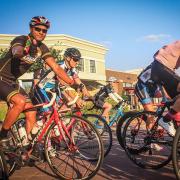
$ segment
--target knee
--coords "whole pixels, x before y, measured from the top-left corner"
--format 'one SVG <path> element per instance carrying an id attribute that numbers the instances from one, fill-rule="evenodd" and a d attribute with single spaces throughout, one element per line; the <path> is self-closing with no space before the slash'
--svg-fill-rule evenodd
<path id="1" fill-rule="evenodd" d="M 105 104 L 105 108 L 108 112 L 109 111 L 112 109 L 112 105 L 111 104 L 106 102 Z"/>
<path id="2" fill-rule="evenodd" d="M 19 109 L 21 110 L 25 110 L 24 109 L 26 102 L 25 98 L 19 98 L 13 102 L 13 106 L 14 106 Z"/>

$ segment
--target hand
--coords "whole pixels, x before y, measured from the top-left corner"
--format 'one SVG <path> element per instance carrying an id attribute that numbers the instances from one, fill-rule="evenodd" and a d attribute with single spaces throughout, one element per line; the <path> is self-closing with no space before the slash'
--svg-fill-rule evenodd
<path id="1" fill-rule="evenodd" d="M 78 108 L 82 108 L 84 106 L 84 102 L 80 97 L 76 102 L 76 104 Z"/>

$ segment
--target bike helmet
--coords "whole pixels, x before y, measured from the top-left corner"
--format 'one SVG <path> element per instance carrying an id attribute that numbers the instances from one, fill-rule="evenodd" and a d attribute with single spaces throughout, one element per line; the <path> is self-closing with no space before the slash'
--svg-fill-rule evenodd
<path id="1" fill-rule="evenodd" d="M 70 57 L 77 60 L 80 60 L 81 56 L 81 54 L 79 50 L 75 48 L 67 48 L 64 54 L 65 57 Z"/>
<path id="2" fill-rule="evenodd" d="M 117 78 L 116 78 L 112 76 L 113 77 L 109 77 L 108 82 L 117 82 Z"/>
<path id="3" fill-rule="evenodd" d="M 29 24 L 31 28 L 32 27 L 39 25 L 43 25 L 47 27 L 48 28 L 50 28 L 50 23 L 48 19 L 42 16 L 36 16 L 32 18 Z"/>

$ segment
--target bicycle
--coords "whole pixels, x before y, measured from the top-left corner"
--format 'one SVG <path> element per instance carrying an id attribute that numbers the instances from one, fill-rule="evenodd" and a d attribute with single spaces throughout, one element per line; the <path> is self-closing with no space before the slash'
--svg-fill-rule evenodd
<path id="1" fill-rule="evenodd" d="M 156 112 L 144 111 L 135 113 L 127 122 L 124 128 L 123 135 L 124 148 L 128 157 L 130 158 L 130 160 L 140 167 L 143 168 L 147 168 L 158 169 L 166 165 L 170 162 L 172 158 L 172 153 L 171 155 L 173 137 L 172 137 L 162 128 L 158 125 L 158 121 L 162 116 L 167 107 L 168 111 L 173 103 L 168 101 L 169 102 L 161 103 Z M 151 129 L 147 129 L 147 122 L 150 117 L 155 120 L 155 122 Z M 157 144 L 158 146 L 160 148 L 157 148 Z"/>
<path id="2" fill-rule="evenodd" d="M 83 118 L 78 116 L 72 115 L 59 116 L 61 112 L 57 110 L 57 105 L 55 101 L 56 97 L 56 94 L 51 92 L 53 96 L 49 104 L 42 104 L 36 105 L 31 108 L 26 109 L 25 111 L 30 111 L 42 107 L 46 108 L 51 106 L 52 111 L 49 115 L 45 115 L 45 122 L 34 138 L 31 143 L 32 149 L 37 151 L 40 155 L 40 158 L 36 158 L 35 161 L 44 160 L 48 162 L 49 166 L 55 175 L 62 179 L 87 179 L 91 178 L 96 175 L 97 172 L 100 168 L 103 161 L 104 153 L 102 142 L 99 135 L 97 131 L 90 122 Z M 20 119 L 12 126 L 11 132 L 13 136 L 13 141 L 14 147 L 10 147 L 13 148 L 9 150 L 3 149 L 5 155 L 10 158 L 8 160 L 13 162 L 21 167 L 31 158 L 27 157 L 24 161 L 21 154 L 27 154 L 22 144 L 22 140 L 19 135 L 14 129 L 18 127 L 17 122 L 22 121 L 25 119 Z M 37 148 L 39 144 L 42 149 L 40 150 Z M 9 172 L 11 171 L 14 169 L 10 169 Z M 69 123 L 67 125 L 67 119 Z"/>
<path id="3" fill-rule="evenodd" d="M 4 180 L 8 180 L 8 171 L 5 159 L 4 154 L 0 149 L 0 179 Z"/>
<path id="4" fill-rule="evenodd" d="M 76 102 L 79 97 L 79 94 L 78 94 L 73 98 L 75 99 L 67 103 L 68 106 L 72 107 L 71 110 L 72 113 L 76 115 L 84 118 L 90 121 L 94 126 L 97 130 L 101 137 L 102 143 L 103 141 L 104 151 L 104 157 L 106 157 L 110 151 L 112 147 L 112 133 L 111 129 L 108 125 L 104 118 L 102 116 L 95 114 L 91 114 L 84 111 L 83 109 L 87 108 L 87 104 L 85 103 L 92 102 L 92 99 L 90 98 L 83 98 L 81 99 L 85 102 L 84 107 L 85 108 L 74 108 L 71 106 L 75 105 Z M 63 102 L 63 99 L 61 99 L 62 103 L 61 106 L 65 105 L 66 103 Z M 97 126 L 97 123 L 102 125 L 98 126 Z"/>
<path id="5" fill-rule="evenodd" d="M 120 102 L 111 110 L 116 110 L 114 115 L 110 116 L 110 123 L 107 125 L 110 127 L 114 125 L 115 122 L 117 124 L 116 133 L 117 138 L 120 145 L 124 148 L 123 140 L 122 138 L 123 130 L 124 126 L 127 121 L 131 116 L 132 114 L 136 112 L 136 111 L 123 112 L 127 104 L 127 101 L 124 101 L 124 100 Z M 92 104 L 90 108 L 88 109 L 89 111 L 98 108 L 95 104 L 94 100 L 92 99 L 87 99 L 86 101 L 92 102 Z M 97 119 L 94 123 L 95 127 L 100 130 L 100 134 L 102 133 L 103 135 L 103 127 L 99 126 L 100 123 Z M 101 121 L 107 122 L 106 121 L 103 117 Z M 112 145 L 112 141 L 109 145 L 109 146 Z M 110 152 L 110 149 L 109 150 Z"/>
<path id="6" fill-rule="evenodd" d="M 124 114 L 124 116 L 122 116 L 119 120 L 117 124 L 116 133 L 117 138 L 119 143 L 124 150 L 123 134 L 123 132 L 126 122 L 127 124 L 128 119 L 137 113 L 139 112 L 136 110 L 134 111 L 129 111 Z M 167 100 L 166 96 L 162 87 L 162 85 L 159 85 L 160 90 L 162 95 L 162 102 L 166 102 Z M 157 107 L 159 107 L 157 106 L 161 104 L 156 103 L 152 104 Z"/>
<path id="7" fill-rule="evenodd" d="M 180 143 L 179 145 L 180 139 L 180 127 L 178 127 L 176 131 L 176 133 L 173 141 L 172 154 L 172 160 L 175 174 L 177 179 L 180 180 L 180 164 L 179 160 L 180 156 L 180 150 L 179 152 L 180 147 Z"/>

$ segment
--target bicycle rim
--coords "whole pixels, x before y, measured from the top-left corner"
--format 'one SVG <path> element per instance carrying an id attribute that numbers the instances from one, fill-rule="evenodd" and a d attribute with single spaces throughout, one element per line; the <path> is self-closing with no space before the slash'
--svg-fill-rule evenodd
<path id="1" fill-rule="evenodd" d="M 83 114 L 83 115 L 86 119 L 92 123 L 99 133 L 101 137 L 103 143 L 104 149 L 104 157 L 107 156 L 111 149 L 112 145 L 112 133 L 111 129 L 108 125 L 107 123 L 101 116 L 93 114 Z M 96 125 L 99 124 L 98 126 Z"/>
<path id="2" fill-rule="evenodd" d="M 7 166 L 4 155 L 2 151 L 0 151 L 0 179 L 5 180 L 9 179 L 8 178 L 8 173 Z"/>
<path id="3" fill-rule="evenodd" d="M 156 120 L 157 116 L 156 113 L 144 111 L 145 112 L 142 112 L 138 113 L 128 120 L 128 121 L 125 126 L 125 128 L 123 133 L 125 150 L 128 156 L 134 163 L 140 167 L 145 168 L 157 169 L 162 167 L 168 164 L 172 158 L 171 154 L 172 146 L 172 137 L 171 137 L 163 130 L 162 134 L 158 133 L 163 129 L 158 126 L 157 128 L 151 136 L 147 129 L 146 121 L 147 117 L 151 116 L 152 117 Z"/>
<path id="4" fill-rule="evenodd" d="M 179 127 L 176 132 L 176 134 L 174 138 L 173 144 L 172 155 L 172 160 L 175 174 L 177 179 L 180 180 L 180 127 Z"/>
<path id="5" fill-rule="evenodd" d="M 134 115 L 132 114 L 135 114 L 135 112 L 128 112 L 126 113 L 121 117 L 118 118 L 116 131 L 116 135 L 119 143 L 124 150 L 123 134 L 123 132 L 125 125 L 130 117 Z"/>
<path id="6" fill-rule="evenodd" d="M 74 146 L 69 142 L 69 148 L 63 140 L 58 140 L 58 138 L 54 137 L 54 130 L 55 124 L 52 124 L 47 133 L 45 141 L 45 153 L 48 163 L 52 170 L 59 178 L 64 179 L 89 179 L 96 175 L 97 172 L 100 168 L 103 161 L 104 154 L 103 145 L 99 135 L 96 130 L 90 122 L 80 117 L 74 116 L 68 116 L 69 119 L 74 119 L 75 123 L 72 125 L 71 132 L 71 137 L 76 146 Z M 89 130 L 88 134 L 82 126 L 82 124 L 86 126 Z M 52 149 L 54 150 L 54 154 L 51 153 Z M 67 119 L 67 115 L 65 118 Z"/>

